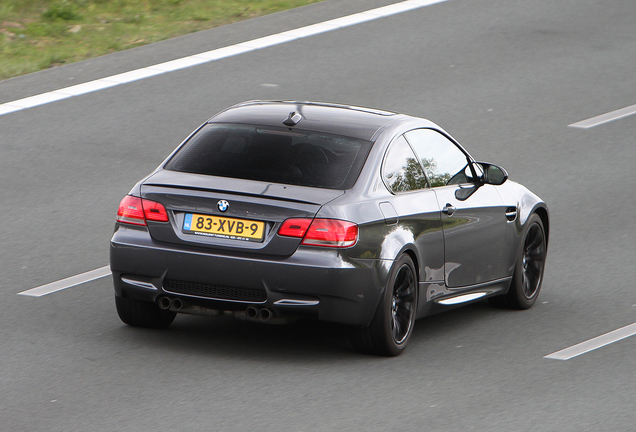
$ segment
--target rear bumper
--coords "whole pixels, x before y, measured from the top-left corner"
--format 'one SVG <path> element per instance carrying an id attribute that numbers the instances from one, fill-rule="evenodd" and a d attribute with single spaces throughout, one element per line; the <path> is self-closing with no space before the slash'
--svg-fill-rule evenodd
<path id="1" fill-rule="evenodd" d="M 350 259 L 345 250 L 310 247 L 301 247 L 291 256 L 284 258 L 268 258 L 260 256 L 220 254 L 216 251 L 154 241 L 145 228 L 119 226 L 111 239 L 110 262 L 116 295 L 155 303 L 163 296 L 182 299 L 188 303 L 219 310 L 245 310 L 248 306 L 267 307 L 280 317 L 291 316 L 308 316 L 324 321 L 355 325 L 368 325 L 376 310 L 392 261 L 373 259 Z"/>

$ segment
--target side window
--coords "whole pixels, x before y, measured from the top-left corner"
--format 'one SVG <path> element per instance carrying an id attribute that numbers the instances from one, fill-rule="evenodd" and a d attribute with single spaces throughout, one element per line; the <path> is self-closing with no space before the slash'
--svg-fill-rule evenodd
<path id="1" fill-rule="evenodd" d="M 383 177 L 389 189 L 395 193 L 421 189 L 427 187 L 426 178 L 421 168 L 413 151 L 403 136 L 400 136 L 391 146 L 384 162 L 383 169 Z"/>
<path id="2" fill-rule="evenodd" d="M 437 187 L 452 184 L 458 184 L 472 182 L 472 172 L 468 166 L 468 158 L 453 142 L 437 131 L 430 129 L 417 129 L 406 133 L 406 137 L 416 152 L 430 182 L 432 187 Z"/>

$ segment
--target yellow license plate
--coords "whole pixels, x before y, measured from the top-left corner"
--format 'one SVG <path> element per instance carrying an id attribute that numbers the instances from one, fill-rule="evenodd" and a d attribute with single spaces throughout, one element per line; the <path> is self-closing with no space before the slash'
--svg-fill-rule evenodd
<path id="1" fill-rule="evenodd" d="M 190 233 L 215 237 L 243 240 L 262 241 L 264 236 L 265 226 L 264 222 L 206 215 L 186 213 L 184 219 L 183 230 Z"/>

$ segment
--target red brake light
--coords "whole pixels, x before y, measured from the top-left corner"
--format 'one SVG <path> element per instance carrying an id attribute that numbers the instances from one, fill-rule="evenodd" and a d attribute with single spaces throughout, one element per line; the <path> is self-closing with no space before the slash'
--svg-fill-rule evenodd
<path id="1" fill-rule="evenodd" d="M 149 220 L 161 222 L 168 222 L 168 215 L 166 210 L 164 206 L 160 203 L 152 201 L 146 200 L 142 200 L 143 210 L 144 208 L 145 219 Z"/>
<path id="2" fill-rule="evenodd" d="M 141 199 L 140 198 L 128 195 L 121 200 L 116 220 L 119 222 L 127 223 L 137 225 L 146 225 Z"/>
<path id="3" fill-rule="evenodd" d="M 283 222 L 277 233 L 282 236 L 294 237 L 303 238 L 313 219 L 288 219 Z"/>
<path id="4" fill-rule="evenodd" d="M 166 209 L 162 204 L 148 200 L 142 200 L 141 198 L 128 195 L 121 200 L 116 219 L 119 222 L 137 225 L 146 226 L 146 220 L 165 222 L 169 221 Z"/>
<path id="5" fill-rule="evenodd" d="M 330 219 L 291 219 L 284 221 L 277 234 L 284 236 L 297 237 L 304 237 L 301 244 L 307 245 L 329 247 L 344 248 L 353 246 L 357 242 L 358 236 L 358 225 L 346 221 Z"/>
<path id="6" fill-rule="evenodd" d="M 315 219 L 309 228 L 303 240 L 302 244 L 309 245 L 344 248 L 352 246 L 357 242 L 358 236 L 358 226 L 353 223 L 341 220 L 327 219 Z"/>

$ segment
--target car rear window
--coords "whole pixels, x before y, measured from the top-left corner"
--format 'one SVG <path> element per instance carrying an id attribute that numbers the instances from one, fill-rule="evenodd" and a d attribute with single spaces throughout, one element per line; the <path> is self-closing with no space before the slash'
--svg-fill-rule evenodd
<path id="1" fill-rule="evenodd" d="M 347 189 L 354 185 L 372 144 L 368 141 L 353 138 L 303 130 L 243 125 L 207 124 L 196 133 L 166 164 L 165 169 L 183 172 L 322 188 L 337 189 Z"/>

